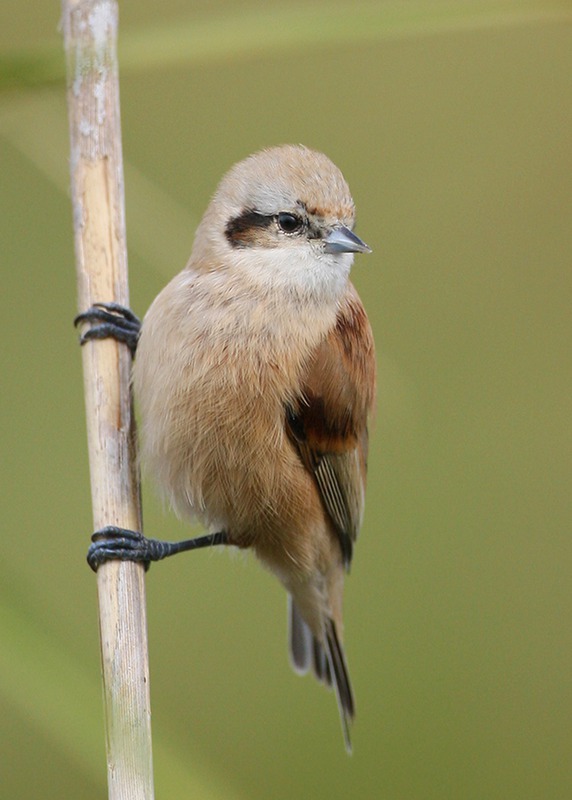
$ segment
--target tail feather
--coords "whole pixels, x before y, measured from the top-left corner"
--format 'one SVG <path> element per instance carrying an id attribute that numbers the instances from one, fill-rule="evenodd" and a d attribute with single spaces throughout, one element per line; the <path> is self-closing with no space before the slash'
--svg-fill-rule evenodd
<path id="1" fill-rule="evenodd" d="M 339 640 L 335 624 L 332 619 L 326 619 L 326 646 L 329 660 L 334 678 L 334 683 L 344 738 L 346 749 L 348 753 L 352 752 L 350 733 L 350 724 L 355 716 L 355 704 L 343 648 Z"/>
<path id="2" fill-rule="evenodd" d="M 289 625 L 289 644 L 291 663 L 294 670 L 299 674 L 303 675 L 307 673 L 312 663 L 313 636 L 309 628 L 302 618 L 295 604 L 291 595 L 288 595 Z"/>
<path id="3" fill-rule="evenodd" d="M 313 662 L 312 660 L 313 671 L 317 679 L 324 683 L 328 687 L 332 687 L 332 679 L 330 665 L 325 649 L 317 639 L 313 637 L 312 648 Z"/>
<path id="4" fill-rule="evenodd" d="M 327 617 L 324 626 L 324 643 L 320 642 L 312 633 L 309 627 L 303 619 L 293 599 L 289 595 L 289 633 L 291 662 L 297 674 L 305 674 L 311 668 L 318 679 L 328 686 L 334 685 L 342 726 L 346 750 L 351 754 L 350 725 L 355 715 L 355 705 L 343 648 L 340 642 L 334 621 Z"/>

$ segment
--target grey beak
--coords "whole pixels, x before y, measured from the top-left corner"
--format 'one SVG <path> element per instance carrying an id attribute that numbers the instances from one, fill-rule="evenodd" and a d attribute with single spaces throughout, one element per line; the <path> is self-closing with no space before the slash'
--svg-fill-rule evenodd
<path id="1" fill-rule="evenodd" d="M 368 253 L 372 252 L 371 248 L 361 240 L 361 239 L 345 226 L 341 225 L 333 229 L 324 240 L 325 248 L 325 252 L 330 253 Z"/>

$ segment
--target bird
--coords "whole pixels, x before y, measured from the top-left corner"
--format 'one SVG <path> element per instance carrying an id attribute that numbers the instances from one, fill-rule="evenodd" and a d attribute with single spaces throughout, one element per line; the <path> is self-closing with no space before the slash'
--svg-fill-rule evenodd
<path id="1" fill-rule="evenodd" d="M 280 580 L 288 595 L 290 660 L 300 675 L 312 670 L 318 679 L 335 690 L 346 750 L 351 753 L 350 729 L 356 710 L 343 644 L 343 589 L 363 515 L 368 451 L 368 429 L 375 407 L 376 369 L 374 338 L 364 307 L 349 277 L 354 255 L 372 251 L 354 232 L 355 205 L 343 174 L 326 155 L 301 145 L 282 145 L 264 149 L 235 164 L 222 179 L 198 227 L 189 261 L 155 298 L 141 324 L 132 312 L 113 303 L 100 302 L 75 320 L 93 326 L 82 335 L 82 343 L 111 335 L 129 345 L 134 355 L 132 382 L 139 419 L 142 464 L 179 515 L 203 523 L 209 534 L 183 542 L 163 542 L 110 526 L 95 533 L 88 560 L 95 570 L 108 557 L 150 561 L 185 550 L 221 543 L 249 550 Z"/>

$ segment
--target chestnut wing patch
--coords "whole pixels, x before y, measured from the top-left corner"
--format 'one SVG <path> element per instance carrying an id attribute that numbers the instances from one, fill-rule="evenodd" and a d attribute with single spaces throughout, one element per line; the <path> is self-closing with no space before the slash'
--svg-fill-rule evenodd
<path id="1" fill-rule="evenodd" d="M 295 406 L 288 407 L 286 411 L 287 430 L 295 443 L 303 463 L 314 476 L 325 508 L 338 535 L 345 565 L 349 567 L 363 512 L 368 438 L 367 420 L 373 406 L 375 386 L 375 365 L 373 339 L 367 318 L 355 291 L 352 286 L 338 316 L 336 326 L 315 352 L 308 365 L 302 385 L 302 394 Z"/>
<path id="2" fill-rule="evenodd" d="M 333 524 L 339 539 L 345 565 L 349 567 L 353 552 L 353 543 L 357 536 L 361 520 L 363 501 L 363 484 L 358 451 L 355 447 L 345 452 L 325 452 L 318 446 L 312 429 L 304 426 L 308 416 L 298 415 L 288 408 L 287 413 L 287 423 L 289 432 L 296 445 L 302 461 L 315 478 L 323 504 Z"/>

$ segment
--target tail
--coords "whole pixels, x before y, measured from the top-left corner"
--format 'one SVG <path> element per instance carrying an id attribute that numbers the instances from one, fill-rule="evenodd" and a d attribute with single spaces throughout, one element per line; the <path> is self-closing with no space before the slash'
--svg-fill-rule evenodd
<path id="1" fill-rule="evenodd" d="M 351 755 L 352 749 L 350 735 L 350 725 L 355 715 L 355 705 L 343 648 L 338 636 L 335 623 L 330 617 L 324 620 L 323 642 L 318 641 L 302 617 L 293 599 L 289 595 L 289 635 L 291 660 L 294 670 L 299 674 L 306 674 L 311 667 L 317 678 L 329 687 L 333 684 L 336 695 L 346 749 Z"/>

